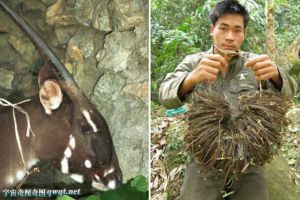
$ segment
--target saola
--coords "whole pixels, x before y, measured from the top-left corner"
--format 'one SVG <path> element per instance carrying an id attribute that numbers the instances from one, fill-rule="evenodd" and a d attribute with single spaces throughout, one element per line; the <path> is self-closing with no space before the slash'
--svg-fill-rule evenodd
<path id="1" fill-rule="evenodd" d="M 0 108 L 0 190 L 4 189 L 13 188 L 23 180 L 34 165 L 39 161 L 50 161 L 64 173 L 70 174 L 70 176 L 79 182 L 89 182 L 96 188 L 114 188 L 118 186 L 122 183 L 122 173 L 118 161 L 108 126 L 105 120 L 92 103 L 85 97 L 72 77 L 60 61 L 36 32 L 12 9 L 2 0 L 0 0 L 0 5 L 4 10 L 28 36 L 46 59 L 44 66 L 40 69 L 39 78 L 40 92 L 39 96 L 32 97 L 29 102 L 24 102 L 20 104 L 7 106 L 9 103 L 2 98 Z M 28 117 L 23 113 L 27 113 Z"/>

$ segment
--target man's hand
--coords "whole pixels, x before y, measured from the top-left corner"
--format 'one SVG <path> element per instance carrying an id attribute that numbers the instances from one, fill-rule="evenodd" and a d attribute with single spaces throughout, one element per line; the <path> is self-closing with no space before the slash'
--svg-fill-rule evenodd
<path id="1" fill-rule="evenodd" d="M 196 84 L 211 81 L 215 81 L 217 78 L 219 72 L 221 71 L 223 75 L 225 75 L 228 67 L 228 65 L 225 59 L 225 58 L 218 54 L 209 54 L 205 56 L 201 59 L 201 60 L 197 67 L 186 77 L 181 86 L 179 90 L 179 94 L 181 97 L 191 91 L 191 90 Z"/>
<path id="2" fill-rule="evenodd" d="M 268 55 L 260 55 L 256 57 L 248 60 L 245 64 L 245 66 L 251 68 L 253 71 L 255 75 L 255 78 L 260 81 L 263 80 L 270 80 L 274 83 L 277 88 L 281 89 L 283 83 L 278 71 L 277 67 Z"/>

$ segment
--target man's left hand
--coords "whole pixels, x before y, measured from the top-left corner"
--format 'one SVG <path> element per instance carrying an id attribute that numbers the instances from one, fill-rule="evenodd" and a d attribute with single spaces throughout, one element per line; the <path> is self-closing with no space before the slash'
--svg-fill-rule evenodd
<path id="1" fill-rule="evenodd" d="M 245 64 L 245 66 L 251 68 L 253 71 L 255 75 L 255 78 L 260 81 L 263 80 L 270 80 L 274 83 L 277 88 L 281 88 L 282 86 L 282 80 L 279 73 L 276 65 L 275 64 L 268 55 L 260 55 L 254 58 L 250 58 Z"/>
<path id="2" fill-rule="evenodd" d="M 245 66 L 251 68 L 253 71 L 257 80 L 266 80 L 275 78 L 279 76 L 278 70 L 277 67 L 272 61 L 268 55 L 260 55 L 254 58 L 250 58 L 245 64 Z"/>

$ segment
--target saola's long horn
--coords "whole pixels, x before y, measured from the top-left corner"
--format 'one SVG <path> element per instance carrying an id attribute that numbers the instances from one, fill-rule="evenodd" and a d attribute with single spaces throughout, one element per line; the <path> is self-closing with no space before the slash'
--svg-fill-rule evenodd
<path id="1" fill-rule="evenodd" d="M 78 88 L 79 88 L 72 76 L 70 74 L 65 67 L 54 53 L 48 46 L 41 38 L 24 20 L 9 6 L 2 0 L 0 0 L 0 4 L 1 6 L 16 23 L 30 38 L 37 48 L 44 54 L 48 57 L 53 66 L 56 70 L 59 76 L 60 77 L 66 81 L 67 85 L 71 85 L 79 90 Z"/>

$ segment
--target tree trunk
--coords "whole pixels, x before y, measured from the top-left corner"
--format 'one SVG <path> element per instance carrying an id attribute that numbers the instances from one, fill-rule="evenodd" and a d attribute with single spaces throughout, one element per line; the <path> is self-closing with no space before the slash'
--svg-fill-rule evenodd
<path id="1" fill-rule="evenodd" d="M 285 55 L 289 57 L 287 58 L 296 59 L 300 59 L 300 35 L 298 35 L 290 45 L 286 48 Z"/>
<path id="2" fill-rule="evenodd" d="M 265 1 L 266 19 L 266 43 L 268 54 L 272 57 L 274 57 L 276 52 L 275 41 L 275 30 L 274 21 L 275 9 L 275 5 L 274 0 L 267 0 Z"/>

